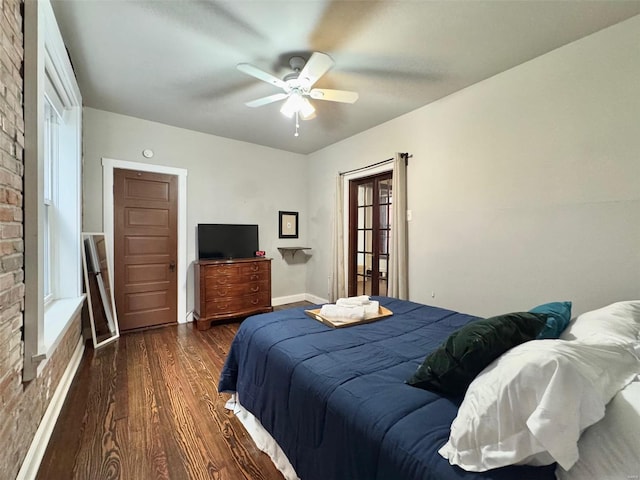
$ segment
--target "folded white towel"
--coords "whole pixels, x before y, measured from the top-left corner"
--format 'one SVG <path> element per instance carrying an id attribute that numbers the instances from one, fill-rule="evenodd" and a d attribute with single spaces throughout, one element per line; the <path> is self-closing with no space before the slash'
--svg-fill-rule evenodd
<path id="1" fill-rule="evenodd" d="M 378 315 L 379 311 L 379 302 L 377 301 L 370 301 L 370 303 L 363 305 L 365 313 L 365 318 L 369 318 Z"/>
<path id="2" fill-rule="evenodd" d="M 326 304 L 321 307 L 320 314 L 322 316 L 329 319 L 353 319 L 360 320 L 365 317 L 365 312 L 364 307 L 360 306 L 349 307 L 347 306 L 342 306 L 331 304 Z"/>
<path id="3" fill-rule="evenodd" d="M 336 302 L 336 305 L 341 306 L 355 306 L 366 305 L 370 303 L 370 297 L 366 295 L 362 295 L 360 296 L 343 298 L 339 298 Z"/>

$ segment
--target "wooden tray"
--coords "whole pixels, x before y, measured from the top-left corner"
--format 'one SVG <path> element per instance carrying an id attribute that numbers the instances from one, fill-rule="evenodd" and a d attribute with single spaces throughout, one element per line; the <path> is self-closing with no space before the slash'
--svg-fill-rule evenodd
<path id="1" fill-rule="evenodd" d="M 393 315 L 393 312 L 385 307 L 379 306 L 379 312 L 376 316 L 367 317 L 361 320 L 353 319 L 347 319 L 343 320 L 337 319 L 329 319 L 320 315 L 321 309 L 317 309 L 305 310 L 305 313 L 310 317 L 324 324 L 333 328 L 339 328 L 370 323 Z"/>

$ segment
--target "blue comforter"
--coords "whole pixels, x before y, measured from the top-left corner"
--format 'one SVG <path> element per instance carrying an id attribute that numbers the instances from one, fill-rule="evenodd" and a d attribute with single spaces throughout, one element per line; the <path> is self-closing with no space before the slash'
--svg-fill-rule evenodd
<path id="1" fill-rule="evenodd" d="M 452 311 L 379 296 L 380 303 L 394 312 L 394 316 L 373 323 L 337 329 L 330 328 L 306 316 L 302 308 L 292 309 L 250 317 L 241 324 L 226 360 L 218 387 L 220 392 L 237 392 L 242 405 L 255 415 L 281 446 L 302 480 L 447 480 L 451 479 L 536 480 L 554 479 L 553 467 L 509 467 L 482 473 L 469 473 L 449 463 L 436 452 L 448 439 L 450 427 L 462 398 L 449 398 L 404 384 L 428 354 L 452 332 L 476 317 Z"/>

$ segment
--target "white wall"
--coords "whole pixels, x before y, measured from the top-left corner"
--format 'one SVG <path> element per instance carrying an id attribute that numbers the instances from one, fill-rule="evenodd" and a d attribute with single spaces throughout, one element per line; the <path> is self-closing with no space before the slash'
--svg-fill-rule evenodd
<path id="1" fill-rule="evenodd" d="M 389 158 L 398 150 L 413 153 L 408 169 L 408 207 L 414 215 L 409 227 L 410 265 L 410 299 L 480 315 L 527 309 L 539 303 L 555 300 L 573 300 L 575 314 L 620 299 L 640 298 L 640 15 L 524 64 L 408 114 L 308 156 L 308 236 L 315 251 L 307 272 L 308 292 L 326 298 L 331 252 L 331 228 L 335 173 Z"/>
<path id="2" fill-rule="evenodd" d="M 295 263 L 286 263 L 276 247 L 306 243 L 307 208 L 306 201 L 306 160 L 305 156 L 187 130 L 85 107 L 84 114 L 84 164 L 83 168 L 84 196 L 83 229 L 87 231 L 102 231 L 102 157 L 188 169 L 187 185 L 188 273 L 187 309 L 193 310 L 193 262 L 196 257 L 196 224 L 201 223 L 258 223 L 260 247 L 272 258 L 272 296 L 279 297 L 305 293 L 305 265 L 299 252 Z M 278 210 L 299 211 L 299 240 L 278 239 Z M 154 151 L 153 159 L 144 159 L 142 151 L 148 148 Z"/>

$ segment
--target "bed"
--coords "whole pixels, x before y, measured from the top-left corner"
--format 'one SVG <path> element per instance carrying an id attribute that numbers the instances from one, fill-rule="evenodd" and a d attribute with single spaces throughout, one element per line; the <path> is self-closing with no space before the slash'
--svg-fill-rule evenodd
<path id="1" fill-rule="evenodd" d="M 509 466 L 480 473 L 468 472 L 450 463 L 437 452 L 447 441 L 462 398 L 451 398 L 405 384 L 428 353 L 436 348 L 448 335 L 476 318 L 462 313 L 384 297 L 375 298 L 394 313 L 393 317 L 368 324 L 334 330 L 308 317 L 301 308 L 250 317 L 242 323 L 230 349 L 219 383 L 219 391 L 236 393 L 240 402 L 262 425 L 280 446 L 300 478 L 307 480 L 455 480 L 463 479 L 520 480 L 543 480 L 555 478 L 553 465 L 543 467 Z"/>
<path id="2" fill-rule="evenodd" d="M 448 310 L 377 296 L 379 304 L 395 312 L 391 318 L 336 330 L 306 316 L 302 308 L 251 317 L 242 324 L 232 344 L 219 383 L 219 391 L 233 393 L 227 407 L 232 408 L 258 446 L 267 453 L 286 479 L 379 480 L 519 479 L 600 480 L 640 476 L 640 407 L 640 300 L 617 302 L 572 318 L 570 301 L 546 303 L 525 312 L 514 312 L 483 319 Z M 433 386 L 460 388 L 458 374 L 468 375 L 458 395 L 433 393 Z M 498 352 L 492 351 L 511 337 L 516 342 Z M 447 370 L 437 370 L 444 357 Z"/>

